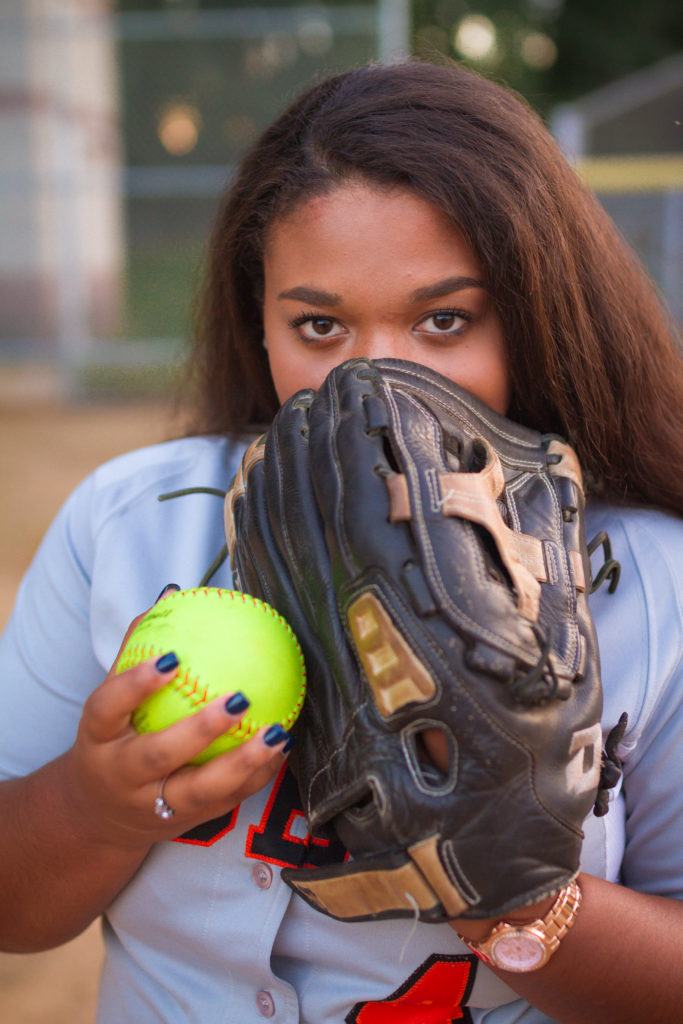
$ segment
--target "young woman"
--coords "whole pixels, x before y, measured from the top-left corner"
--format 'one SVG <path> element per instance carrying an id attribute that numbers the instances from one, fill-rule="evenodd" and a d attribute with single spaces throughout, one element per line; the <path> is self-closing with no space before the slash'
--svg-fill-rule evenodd
<path id="1" fill-rule="evenodd" d="M 248 153 L 228 194 L 214 232 L 193 365 L 196 415 L 191 436 L 116 459 L 89 477 L 64 505 L 27 574 L 1 646 L 0 793 L 0 941 L 5 950 L 32 951 L 64 942 L 102 914 L 108 954 L 101 989 L 99 1021 L 300 1021 L 309 1024 L 374 1021 L 599 1024 L 674 1021 L 683 998 L 682 578 L 682 368 L 674 335 L 652 286 L 532 112 L 505 89 L 459 68 L 410 62 L 362 68 L 323 80 L 290 107 Z M 117 676 L 109 671 L 129 624 L 171 580 L 183 587 L 196 586 L 222 544 L 222 501 L 202 491 L 159 503 L 158 495 L 194 487 L 226 490 L 247 441 L 297 389 L 318 386 L 332 367 L 355 355 L 399 357 L 434 367 L 510 418 L 570 440 L 590 481 L 588 536 L 606 528 L 622 573 L 616 593 L 601 587 L 590 599 L 600 641 L 607 732 L 626 710 L 630 721 L 623 741 L 624 783 L 605 818 L 586 820 L 578 916 L 545 967 L 525 975 L 487 968 L 458 936 L 477 942 L 497 923 L 459 920 L 448 926 L 397 921 L 343 924 L 313 911 L 280 882 L 279 869 L 343 856 L 333 838 L 325 849 L 307 842 L 294 781 L 285 767 L 289 738 L 275 726 L 203 767 L 185 763 L 246 710 L 240 693 L 157 735 L 136 736 L 129 715 L 144 696 L 174 677 L 174 652 Z M 549 901 L 509 916 L 521 924 L 547 914 Z M 225 563 L 211 577 L 212 585 L 232 585 Z M 153 812 L 159 794 L 175 814 L 165 820 Z"/>

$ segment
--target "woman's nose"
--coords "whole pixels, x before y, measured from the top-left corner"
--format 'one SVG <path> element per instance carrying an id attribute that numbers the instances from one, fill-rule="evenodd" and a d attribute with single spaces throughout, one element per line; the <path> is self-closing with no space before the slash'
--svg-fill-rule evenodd
<path id="1" fill-rule="evenodd" d="M 388 358 L 411 359 L 411 354 L 409 340 L 404 338 L 399 333 L 388 330 L 376 330 L 359 334 L 355 341 L 353 348 L 353 357 L 375 359 Z"/>

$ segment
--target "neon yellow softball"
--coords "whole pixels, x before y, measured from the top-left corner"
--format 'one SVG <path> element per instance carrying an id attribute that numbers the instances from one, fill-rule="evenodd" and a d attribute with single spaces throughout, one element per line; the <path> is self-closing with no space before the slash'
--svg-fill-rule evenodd
<path id="1" fill-rule="evenodd" d="M 298 718 L 305 696 L 306 678 L 304 660 L 298 641 L 287 622 L 269 605 L 249 595 L 219 587 L 172 592 L 152 608 L 134 630 L 117 663 L 117 674 L 145 660 L 174 651 L 179 659 L 178 674 L 171 682 L 145 699 L 132 715 L 132 723 L 139 733 L 156 732 L 198 711 L 214 698 L 237 691 L 243 692 L 251 704 L 240 722 L 214 741 L 190 763 L 200 764 L 240 744 L 264 726 L 279 723 L 288 730 Z"/>

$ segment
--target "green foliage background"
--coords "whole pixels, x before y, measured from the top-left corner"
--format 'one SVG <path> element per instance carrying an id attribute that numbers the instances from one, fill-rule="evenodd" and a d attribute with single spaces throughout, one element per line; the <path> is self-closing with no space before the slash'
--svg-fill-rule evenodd
<path id="1" fill-rule="evenodd" d="M 453 28 L 465 14 L 484 14 L 492 20 L 502 40 L 503 56 L 490 70 L 524 95 L 544 115 L 556 104 L 571 100 L 683 49 L 683 4 L 678 0 L 478 0 L 470 4 L 463 0 L 413 0 L 413 29 L 415 50 L 426 52 L 435 47 L 452 56 L 457 56 L 452 46 Z M 557 60 L 547 71 L 533 71 L 523 63 L 517 42 L 519 31 L 536 28 L 551 37 L 557 48 Z"/>

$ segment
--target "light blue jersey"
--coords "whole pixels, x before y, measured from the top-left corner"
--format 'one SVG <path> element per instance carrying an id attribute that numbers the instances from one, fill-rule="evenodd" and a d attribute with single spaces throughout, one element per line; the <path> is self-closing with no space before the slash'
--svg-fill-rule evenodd
<path id="1" fill-rule="evenodd" d="M 266 1017 L 282 1024 L 328 1024 L 468 1020 L 490 1024 L 547 1024 L 549 1019 L 520 1000 L 463 945 L 448 925 L 426 925 L 404 920 L 372 923 L 339 923 L 309 908 L 280 881 L 281 866 L 322 863 L 338 851 L 309 842 L 294 780 L 285 767 L 275 782 L 228 814 L 173 841 L 157 844 L 135 877 L 109 908 L 103 922 L 107 953 L 100 995 L 99 1024 L 255 1023 Z M 186 588 L 197 584 L 223 544 L 223 504 L 219 497 L 200 493 L 159 503 L 158 495 L 193 486 L 227 489 L 245 446 L 219 438 L 193 438 L 150 447 L 112 461 L 95 472 L 71 496 L 50 529 L 20 588 L 16 608 L 0 644 L 0 778 L 21 776 L 60 754 L 73 743 L 84 699 L 105 678 L 132 618 L 151 605 L 168 581 Z M 586 819 L 582 870 L 645 892 L 683 898 L 683 522 L 658 512 L 594 506 L 587 517 L 588 538 L 606 528 L 623 575 L 614 595 L 604 586 L 590 598 L 600 643 L 605 702 L 603 724 L 606 733 L 627 710 L 630 725 L 620 750 L 625 762 L 623 786 L 612 792 L 608 816 Z M 231 587 L 229 566 L 223 565 L 210 584 Z"/>

